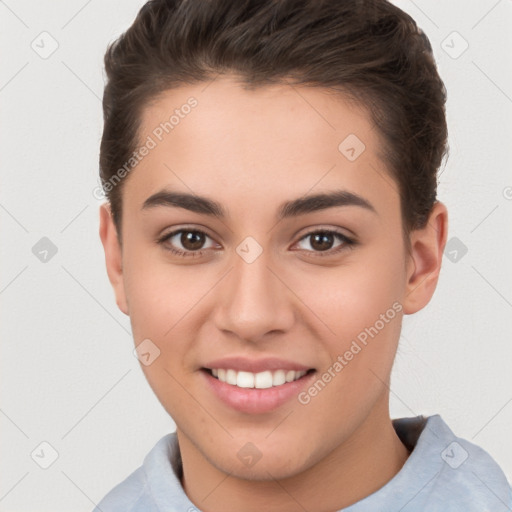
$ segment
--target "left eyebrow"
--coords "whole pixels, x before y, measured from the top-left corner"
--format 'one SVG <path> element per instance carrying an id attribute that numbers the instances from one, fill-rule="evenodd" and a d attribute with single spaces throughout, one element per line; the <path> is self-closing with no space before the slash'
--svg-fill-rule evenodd
<path id="1" fill-rule="evenodd" d="M 329 192 L 306 196 L 283 203 L 278 210 L 277 217 L 280 220 L 335 207 L 354 206 L 360 207 L 377 214 L 376 210 L 368 200 L 351 192 L 344 190 L 337 190 Z M 222 219 L 227 218 L 227 212 L 221 204 L 209 198 L 186 193 L 179 193 L 164 189 L 152 195 L 144 201 L 142 208 L 144 210 L 159 206 L 176 207 Z"/>

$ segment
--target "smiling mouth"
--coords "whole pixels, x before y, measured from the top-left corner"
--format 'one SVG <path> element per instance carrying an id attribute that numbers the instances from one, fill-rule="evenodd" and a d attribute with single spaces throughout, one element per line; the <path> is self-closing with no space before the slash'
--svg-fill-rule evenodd
<path id="1" fill-rule="evenodd" d="M 297 371 L 280 369 L 276 370 L 267 370 L 262 372 L 256 373 L 231 369 L 218 368 L 218 369 L 203 368 L 201 369 L 213 377 L 220 381 L 235 387 L 244 388 L 264 389 L 278 387 L 290 382 L 296 381 L 314 372 L 314 369 Z"/>

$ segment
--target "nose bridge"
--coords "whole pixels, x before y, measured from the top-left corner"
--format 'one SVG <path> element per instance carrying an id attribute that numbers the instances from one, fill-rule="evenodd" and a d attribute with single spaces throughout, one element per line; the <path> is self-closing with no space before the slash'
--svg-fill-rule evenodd
<path id="1" fill-rule="evenodd" d="M 241 338 L 248 340 L 256 341 L 270 331 L 285 331 L 290 328 L 294 317 L 293 306 L 286 286 L 276 277 L 270 251 L 265 250 L 254 240 L 249 237 L 237 247 L 233 257 L 233 267 L 228 276 L 228 280 L 217 305 L 216 321 L 219 329 L 231 331 Z"/>

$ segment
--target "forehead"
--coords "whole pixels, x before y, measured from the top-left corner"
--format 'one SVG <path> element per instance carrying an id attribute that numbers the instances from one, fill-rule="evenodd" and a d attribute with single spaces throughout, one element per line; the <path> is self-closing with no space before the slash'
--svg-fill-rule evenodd
<path id="1" fill-rule="evenodd" d="M 128 200 L 142 204 L 144 199 L 164 186 L 201 195 L 214 196 L 222 202 L 237 194 L 256 201 L 282 201 L 283 196 L 298 197 L 313 191 L 344 188 L 367 197 L 380 196 L 380 201 L 395 201 L 398 197 L 396 184 L 387 173 L 384 163 L 379 157 L 381 139 L 366 111 L 339 94 L 320 88 L 283 84 L 247 89 L 233 77 L 225 76 L 209 82 L 183 86 L 165 92 L 144 108 L 138 142 L 152 146 L 130 175 L 125 192 Z"/>

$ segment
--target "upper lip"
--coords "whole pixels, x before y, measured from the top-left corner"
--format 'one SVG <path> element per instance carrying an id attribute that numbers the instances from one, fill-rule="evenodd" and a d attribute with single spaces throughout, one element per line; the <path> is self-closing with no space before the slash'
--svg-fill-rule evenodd
<path id="1" fill-rule="evenodd" d="M 273 371 L 281 369 L 285 370 L 306 371 L 312 368 L 308 366 L 299 363 L 273 357 L 269 357 L 258 359 L 248 359 L 247 357 L 235 356 L 212 360 L 203 366 L 208 369 L 232 369 L 238 371 L 245 371 L 255 373 L 266 371 L 266 370 Z"/>

